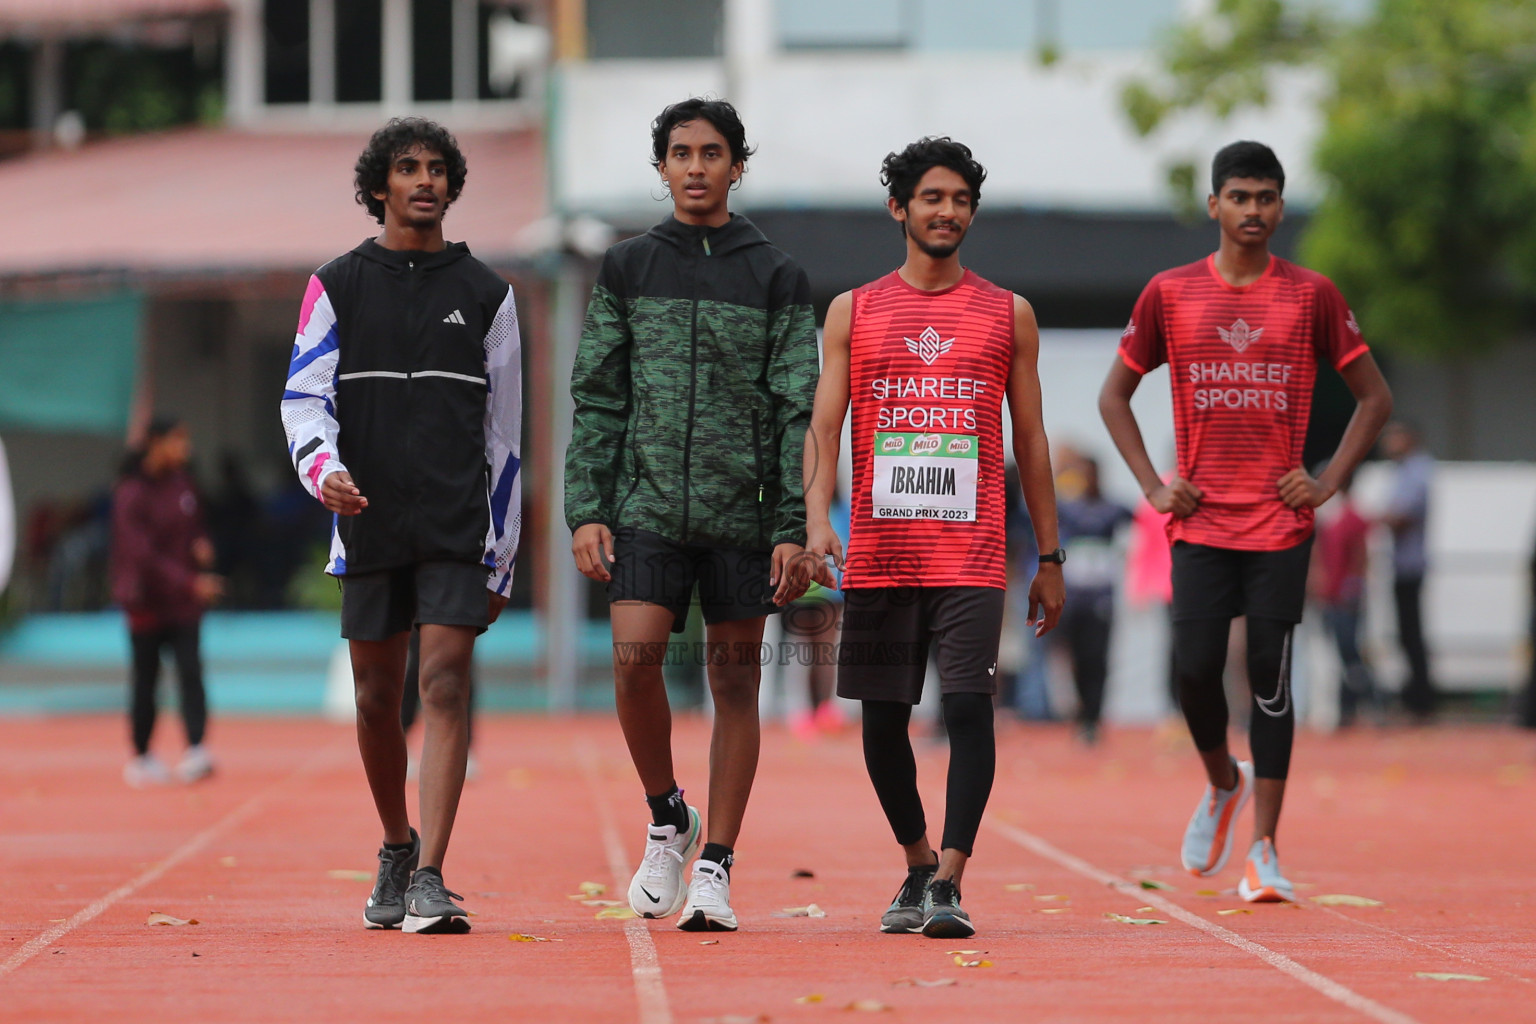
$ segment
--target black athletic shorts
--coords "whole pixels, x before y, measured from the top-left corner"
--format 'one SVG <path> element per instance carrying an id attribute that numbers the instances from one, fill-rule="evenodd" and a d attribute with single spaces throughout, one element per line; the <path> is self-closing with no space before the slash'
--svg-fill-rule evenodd
<path id="1" fill-rule="evenodd" d="M 780 610 L 772 601 L 773 589 L 769 584 L 772 557 L 769 551 L 681 544 L 650 531 L 622 527 L 614 533 L 614 562 L 610 567 L 611 579 L 607 586 L 609 602 L 635 601 L 659 605 L 673 612 L 672 633 L 682 632 L 696 583 L 704 621 L 709 624 L 761 617 Z"/>
<path id="2" fill-rule="evenodd" d="M 1271 551 L 1244 551 L 1177 541 L 1172 548 L 1173 620 L 1230 619 L 1245 615 L 1299 624 L 1303 616 L 1312 537 L 1291 548 Z"/>
<path id="3" fill-rule="evenodd" d="M 1005 608 L 1005 589 L 980 586 L 850 588 L 844 591 L 843 621 L 839 645 L 837 695 L 849 699 L 894 701 L 917 705 L 921 699 L 930 649 L 934 652 L 942 693 L 996 693 L 998 648 Z"/>
<path id="4" fill-rule="evenodd" d="M 387 570 L 342 576 L 341 636 L 358 641 L 382 641 L 419 623 L 474 627 L 481 634 L 487 629 L 489 616 L 489 569 L 483 565 L 459 562 L 422 562 Z"/>

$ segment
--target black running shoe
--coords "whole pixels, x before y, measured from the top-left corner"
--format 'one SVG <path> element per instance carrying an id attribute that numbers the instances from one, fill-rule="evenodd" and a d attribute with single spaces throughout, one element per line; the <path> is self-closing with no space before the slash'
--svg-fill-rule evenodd
<path id="1" fill-rule="evenodd" d="M 906 879 L 887 910 L 882 916 L 880 930 L 884 933 L 918 933 L 923 930 L 925 892 L 936 870 L 936 865 L 925 865 L 908 869 Z"/>
<path id="2" fill-rule="evenodd" d="M 458 934 L 467 932 L 471 929 L 467 912 L 451 901 L 463 899 L 461 895 L 448 890 L 440 873 L 435 868 L 423 868 L 416 871 L 405 894 L 406 911 L 403 923 L 403 931 L 409 933 L 440 934 Z"/>
<path id="3" fill-rule="evenodd" d="M 968 914 L 960 907 L 960 893 L 953 879 L 936 879 L 931 881 L 926 891 L 924 900 L 922 933 L 927 937 L 952 939 L 969 937 L 976 932 Z"/>
<path id="4" fill-rule="evenodd" d="M 367 929 L 392 929 L 400 926 L 406 915 L 405 892 L 418 862 L 420 851 L 420 839 L 416 830 L 410 829 L 411 847 L 405 851 L 392 851 L 385 847 L 380 847 L 378 875 L 375 886 L 366 904 L 364 918 Z"/>

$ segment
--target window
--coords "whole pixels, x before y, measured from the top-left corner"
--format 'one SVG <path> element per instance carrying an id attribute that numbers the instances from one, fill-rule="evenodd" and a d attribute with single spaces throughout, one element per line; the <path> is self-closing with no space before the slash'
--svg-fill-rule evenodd
<path id="1" fill-rule="evenodd" d="M 722 54 L 723 0 L 586 0 L 588 55 L 592 58 L 684 58 L 717 57 Z"/>
<path id="2" fill-rule="evenodd" d="M 335 0 L 336 52 L 335 78 L 336 100 L 342 103 L 378 103 L 382 98 L 382 0 Z"/>
<path id="3" fill-rule="evenodd" d="M 263 11 L 265 52 L 265 98 L 267 103 L 304 103 L 310 100 L 309 61 L 309 0 L 266 0 Z"/>

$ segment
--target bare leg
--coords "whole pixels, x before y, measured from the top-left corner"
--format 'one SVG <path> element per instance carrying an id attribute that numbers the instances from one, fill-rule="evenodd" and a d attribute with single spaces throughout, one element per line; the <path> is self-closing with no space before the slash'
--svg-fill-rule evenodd
<path id="1" fill-rule="evenodd" d="M 1231 790 L 1237 785 L 1238 779 L 1237 770 L 1227 742 L 1223 741 L 1219 747 L 1208 751 L 1200 751 L 1199 755 L 1206 771 L 1209 782 L 1218 789 Z M 1283 780 L 1281 786 L 1283 791 Z"/>
<path id="2" fill-rule="evenodd" d="M 916 842 L 904 845 L 903 848 L 908 868 L 912 868 L 933 866 L 939 863 L 940 859 L 931 846 L 926 835 Z"/>
<path id="3" fill-rule="evenodd" d="M 419 681 L 424 732 L 419 785 L 422 843 L 420 866 L 441 868 L 448 845 L 464 783 L 469 733 L 469 673 L 476 631 L 469 627 L 434 624 L 421 625 Z M 394 705 L 397 717 L 400 704 L 398 694 Z"/>
<path id="4" fill-rule="evenodd" d="M 663 795 L 676 783 L 671 748 L 671 717 L 662 668 L 674 613 L 662 605 L 625 601 L 611 604 L 616 706 L 620 724 L 633 762 L 647 796 Z"/>
<path id="5" fill-rule="evenodd" d="M 1286 786 L 1286 779 L 1257 778 L 1255 782 L 1254 803 L 1254 822 L 1253 841 L 1257 842 L 1265 838 L 1275 839 Z"/>
<path id="6" fill-rule="evenodd" d="M 952 879 L 956 885 L 960 885 L 969 856 L 957 849 L 947 848 L 942 851 L 937 870 L 935 874 L 935 879 Z"/>
<path id="7" fill-rule="evenodd" d="M 358 745 L 371 791 L 384 831 L 384 841 L 393 844 L 410 843 L 410 829 L 405 797 L 407 756 L 404 732 L 399 719 L 408 633 L 403 632 L 379 642 L 351 640 L 349 645 L 354 677 Z"/>
<path id="8" fill-rule="evenodd" d="M 764 617 L 707 625 L 708 679 L 716 710 L 710 752 L 709 805 L 707 841 L 734 849 L 758 764 L 760 741 L 758 694 L 761 673 L 759 654 L 764 627 Z"/>

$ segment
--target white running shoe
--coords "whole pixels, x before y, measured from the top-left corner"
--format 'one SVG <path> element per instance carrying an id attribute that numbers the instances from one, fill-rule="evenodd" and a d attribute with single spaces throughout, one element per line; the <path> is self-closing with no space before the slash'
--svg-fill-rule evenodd
<path id="1" fill-rule="evenodd" d="M 151 754 L 145 754 L 134 758 L 124 766 L 123 775 L 125 783 L 134 789 L 170 784 L 171 776 L 164 764 Z"/>
<path id="2" fill-rule="evenodd" d="M 1293 884 L 1282 874 L 1272 840 L 1267 837 L 1252 845 L 1247 857 L 1244 876 L 1237 887 L 1241 898 L 1249 902 L 1295 902 Z"/>
<path id="3" fill-rule="evenodd" d="M 1235 835 L 1233 826 L 1238 815 L 1249 800 L 1254 788 L 1254 769 L 1250 761 L 1234 761 L 1239 779 L 1233 790 L 1221 790 L 1209 784 L 1186 829 L 1181 852 L 1181 861 L 1185 869 L 1198 876 L 1212 876 L 1221 871 L 1230 856 Z"/>
<path id="4" fill-rule="evenodd" d="M 632 879 L 628 893 L 630 908 L 645 919 L 667 917 L 678 912 L 688 895 L 684 880 L 684 867 L 697 851 L 702 833 L 699 813 L 693 806 L 687 806 L 689 828 L 680 836 L 675 826 L 649 825 L 644 853 L 639 867 Z"/>
<path id="5" fill-rule="evenodd" d="M 738 921 L 730 905 L 730 879 L 726 868 L 712 861 L 700 860 L 694 864 L 687 892 L 687 900 L 677 923 L 678 928 L 687 931 L 737 931 Z"/>
<path id="6" fill-rule="evenodd" d="M 176 768 L 177 777 L 184 783 L 191 784 L 208 777 L 214 773 L 214 764 L 203 746 L 200 744 L 189 747 Z"/>

